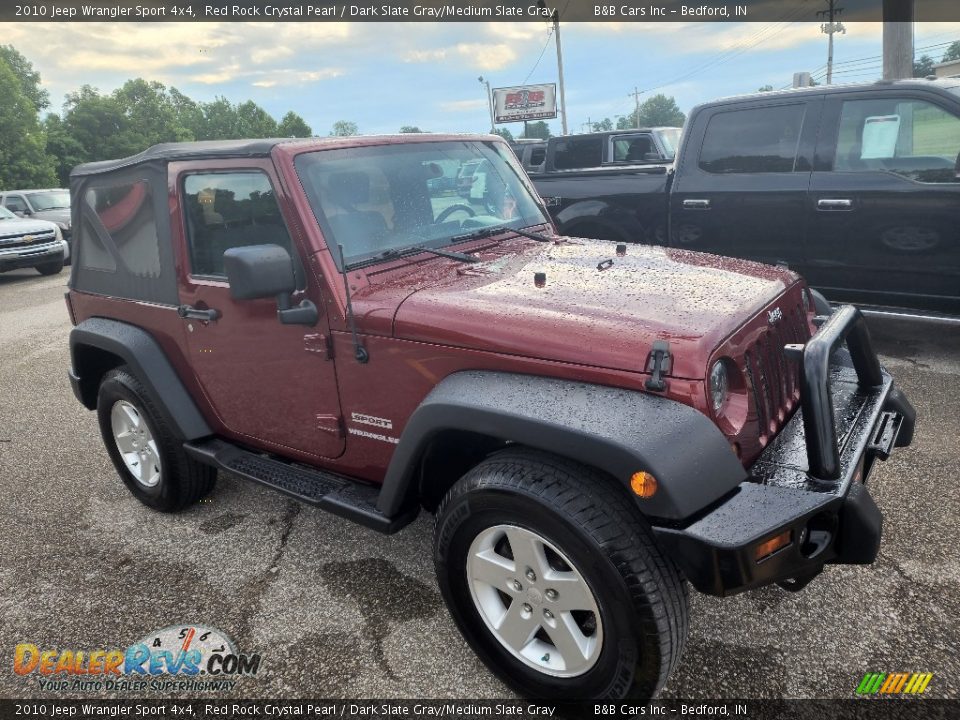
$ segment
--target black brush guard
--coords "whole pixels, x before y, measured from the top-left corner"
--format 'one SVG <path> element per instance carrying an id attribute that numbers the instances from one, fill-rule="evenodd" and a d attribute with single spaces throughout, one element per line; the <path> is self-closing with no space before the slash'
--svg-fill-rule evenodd
<path id="1" fill-rule="evenodd" d="M 911 444 L 916 412 L 878 362 L 863 315 L 853 306 L 843 306 L 827 318 L 818 317 L 819 331 L 804 345 L 787 345 L 784 350 L 793 361 L 801 363 L 801 406 L 749 469 L 751 478 L 724 499 L 678 527 L 654 526 L 655 535 L 694 586 L 703 593 L 727 595 L 776 582 L 791 591 L 800 589 L 829 563 L 869 564 L 877 557 L 883 519 L 864 484 L 876 460 L 885 460 L 894 448 Z M 758 556 L 758 545 L 783 533 L 789 533 L 790 543 L 766 556 Z"/>

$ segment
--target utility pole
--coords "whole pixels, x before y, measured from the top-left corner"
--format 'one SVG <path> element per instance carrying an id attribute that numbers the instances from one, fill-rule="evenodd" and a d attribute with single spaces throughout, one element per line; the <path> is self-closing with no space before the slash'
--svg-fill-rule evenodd
<path id="1" fill-rule="evenodd" d="M 562 134 L 567 136 L 568 130 L 565 97 L 565 92 L 560 31 L 559 10 L 554 8 L 551 14 L 557 54 L 560 112 L 562 127 Z M 545 0 L 538 0 L 537 7 L 544 9 L 546 8 Z"/>
<path id="2" fill-rule="evenodd" d="M 485 85 L 490 121 L 490 132 L 492 135 L 495 131 L 495 120 L 492 96 L 489 81 L 484 79 L 481 75 L 478 79 L 480 83 Z"/>
<path id="3" fill-rule="evenodd" d="M 640 108 L 639 97 L 641 93 L 635 85 L 634 93 L 628 93 L 628 97 L 632 96 L 635 100 L 635 114 L 634 112 L 632 127 L 638 128 L 639 126 Z"/>
<path id="4" fill-rule="evenodd" d="M 828 55 L 826 83 L 828 85 L 832 84 L 834 48 L 834 34 L 838 32 L 845 35 L 846 30 L 842 23 L 835 21 L 835 18 L 842 14 L 843 8 L 835 7 L 835 0 L 826 0 L 828 6 L 828 10 L 817 12 L 817 17 L 826 18 L 827 22 L 821 25 L 821 32 L 828 35 Z"/>
<path id="5" fill-rule="evenodd" d="M 883 80 L 896 80 L 913 77 L 914 45 L 913 28 L 915 0 L 883 0 Z"/>
<path id="6" fill-rule="evenodd" d="M 582 124 L 582 127 L 585 128 L 585 132 L 589 133 L 593 131 L 592 128 L 593 124 L 591 119 L 588 115 L 588 118 L 586 122 Z"/>

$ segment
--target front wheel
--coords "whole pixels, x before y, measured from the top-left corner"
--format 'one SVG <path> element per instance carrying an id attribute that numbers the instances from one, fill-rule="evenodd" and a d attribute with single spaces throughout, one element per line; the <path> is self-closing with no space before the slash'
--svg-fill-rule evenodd
<path id="1" fill-rule="evenodd" d="M 51 263 L 47 263 L 34 267 L 41 275 L 48 276 L 60 273 L 64 267 L 64 263 L 62 259 Z"/>
<path id="2" fill-rule="evenodd" d="M 182 443 L 142 383 L 125 366 L 110 371 L 104 376 L 99 389 L 97 412 L 102 437 L 114 466 L 128 489 L 145 505 L 166 512 L 178 510 L 197 501 L 209 493 L 215 483 L 216 470 L 195 461 L 185 453 Z"/>
<path id="3" fill-rule="evenodd" d="M 646 524 L 623 492 L 595 470 L 547 454 L 523 449 L 507 449 L 486 459 L 453 486 L 438 510 L 435 534 L 435 561 L 440 589 L 462 634 L 490 669 L 525 696 L 576 699 L 595 698 L 652 697 L 659 691 L 678 661 L 687 632 L 687 589 L 674 564 L 662 554 Z"/>

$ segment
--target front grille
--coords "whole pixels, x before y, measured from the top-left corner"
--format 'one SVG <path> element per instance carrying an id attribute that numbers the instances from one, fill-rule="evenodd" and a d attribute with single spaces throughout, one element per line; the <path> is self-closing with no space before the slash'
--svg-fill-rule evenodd
<path id="1" fill-rule="evenodd" d="M 765 445 L 780 429 L 791 416 L 799 401 L 800 391 L 799 365 L 786 357 L 783 349 L 785 345 L 794 343 L 803 344 L 810 338 L 805 311 L 801 303 L 791 308 L 783 308 L 783 317 L 765 329 L 755 343 L 745 351 L 744 359 L 747 379 L 755 410 L 761 444 Z"/>
<path id="2" fill-rule="evenodd" d="M 15 235 L 0 236 L 0 251 L 8 249 L 24 248 L 29 249 L 33 247 L 51 242 L 55 239 L 55 234 L 52 230 L 35 233 L 18 233 Z M 25 237 L 32 237 L 29 242 L 25 241 Z"/>

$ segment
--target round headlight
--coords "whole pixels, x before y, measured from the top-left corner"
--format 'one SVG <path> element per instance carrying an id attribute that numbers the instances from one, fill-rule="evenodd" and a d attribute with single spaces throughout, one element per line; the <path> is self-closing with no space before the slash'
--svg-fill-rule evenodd
<path id="1" fill-rule="evenodd" d="M 712 366 L 709 377 L 709 388 L 712 405 L 714 411 L 718 411 L 722 407 L 728 396 L 729 392 L 729 381 L 726 366 L 723 360 L 719 360 Z"/>

